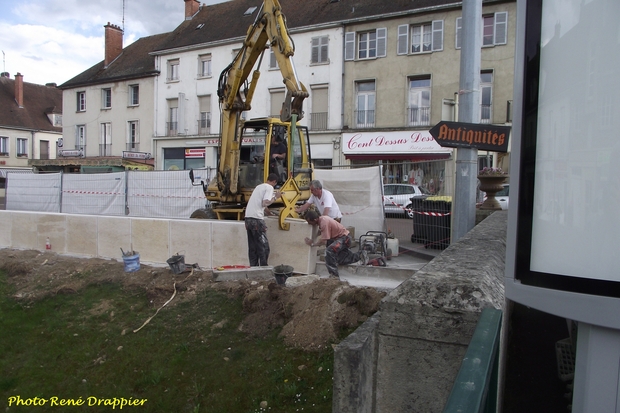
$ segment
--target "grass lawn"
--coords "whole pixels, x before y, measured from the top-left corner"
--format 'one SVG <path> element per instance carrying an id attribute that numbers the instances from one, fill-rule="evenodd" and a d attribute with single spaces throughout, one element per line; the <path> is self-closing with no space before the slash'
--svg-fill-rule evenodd
<path id="1" fill-rule="evenodd" d="M 60 294 L 32 303 L 17 302 L 5 274 L 0 272 L 0 396 L 7 412 L 77 412 L 122 411 L 173 413 L 178 412 L 240 413 L 261 412 L 331 412 L 333 351 L 330 347 L 323 351 L 309 352 L 285 347 L 276 330 L 261 339 L 237 331 L 243 317 L 241 301 L 211 289 L 201 292 L 195 300 L 165 307 L 143 328 L 134 333 L 156 311 L 143 290 L 126 290 L 115 284 L 93 285 L 78 293 Z"/>

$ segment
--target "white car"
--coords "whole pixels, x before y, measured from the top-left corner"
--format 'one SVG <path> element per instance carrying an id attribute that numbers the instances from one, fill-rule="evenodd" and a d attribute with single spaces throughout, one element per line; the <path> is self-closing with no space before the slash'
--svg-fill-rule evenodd
<path id="1" fill-rule="evenodd" d="M 411 211 L 411 198 L 416 198 L 425 199 L 432 194 L 425 188 L 410 184 L 386 184 L 383 186 L 384 194 L 384 210 L 385 214 L 392 214 L 405 215 L 405 217 L 412 218 L 413 214 Z"/>

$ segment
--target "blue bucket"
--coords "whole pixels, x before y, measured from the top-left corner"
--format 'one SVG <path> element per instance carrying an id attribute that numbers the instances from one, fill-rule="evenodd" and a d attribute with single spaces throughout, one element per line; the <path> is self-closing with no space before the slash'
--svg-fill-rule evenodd
<path id="1" fill-rule="evenodd" d="M 140 257 L 139 253 L 134 253 L 136 254 L 127 256 L 123 255 L 124 267 L 124 271 L 127 272 L 134 272 L 139 270 L 140 268 Z"/>

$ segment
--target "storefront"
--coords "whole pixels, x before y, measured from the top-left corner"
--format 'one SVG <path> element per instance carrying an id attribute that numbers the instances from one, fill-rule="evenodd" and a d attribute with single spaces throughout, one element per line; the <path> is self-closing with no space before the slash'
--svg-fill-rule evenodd
<path id="1" fill-rule="evenodd" d="M 343 133 L 342 151 L 345 157 L 354 166 L 383 165 L 384 183 L 400 183 L 407 182 L 424 187 L 434 194 L 445 195 L 451 189 L 447 187 L 446 176 L 451 177 L 453 168 L 452 159 L 452 148 L 442 148 L 435 140 L 428 131 L 392 131 L 388 132 L 369 131 L 367 132 Z"/>

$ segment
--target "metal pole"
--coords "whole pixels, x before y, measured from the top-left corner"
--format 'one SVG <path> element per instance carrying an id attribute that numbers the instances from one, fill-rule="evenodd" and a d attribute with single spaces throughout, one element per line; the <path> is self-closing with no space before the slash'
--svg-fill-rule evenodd
<path id="1" fill-rule="evenodd" d="M 475 123 L 480 123 L 480 73 L 482 0 L 463 0 L 461 49 L 458 117 L 458 122 Z M 456 160 L 455 197 L 453 207 L 452 242 L 457 241 L 475 226 L 475 213 L 477 170 L 477 148 L 457 148 Z"/>

